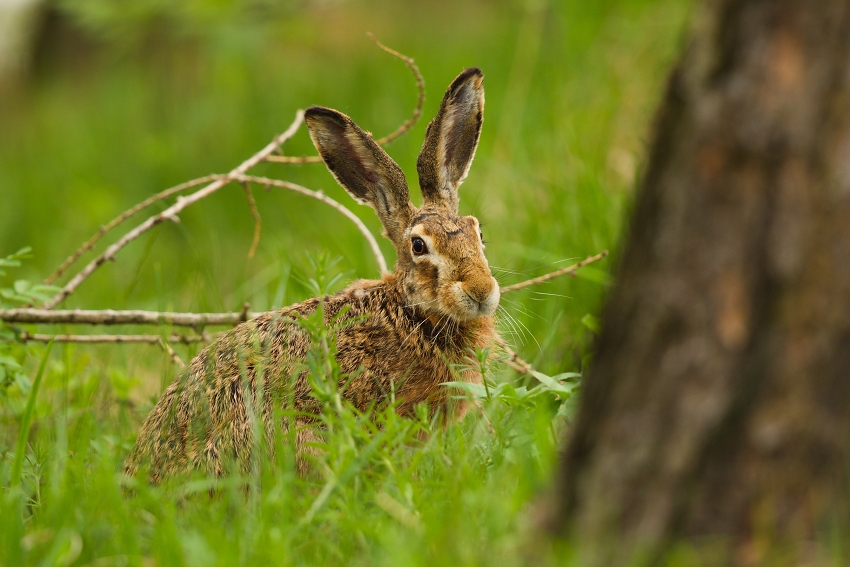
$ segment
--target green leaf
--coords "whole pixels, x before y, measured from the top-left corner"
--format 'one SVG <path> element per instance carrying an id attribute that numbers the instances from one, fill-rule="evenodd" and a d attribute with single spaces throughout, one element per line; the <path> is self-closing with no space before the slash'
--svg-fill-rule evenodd
<path id="1" fill-rule="evenodd" d="M 551 377 L 556 381 L 561 382 L 574 378 L 581 378 L 581 373 L 573 372 L 565 372 Z"/>
<path id="2" fill-rule="evenodd" d="M 31 390 L 31 386 L 32 384 L 29 378 L 25 373 L 21 372 L 14 372 L 14 380 L 18 387 L 24 395 L 28 394 Z"/>
<path id="3" fill-rule="evenodd" d="M 477 398 L 487 398 L 487 393 L 485 388 L 483 385 L 466 382 L 452 381 L 454 382 L 446 382 L 441 385 L 459 389 L 471 394 Z"/>
<path id="4" fill-rule="evenodd" d="M 596 334 L 601 334 L 601 324 L 599 320 L 594 316 L 590 314 L 586 314 L 581 320 L 583 324 Z"/>
<path id="5" fill-rule="evenodd" d="M 0 355 L 0 367 L 6 367 L 14 369 L 21 369 L 20 363 L 14 358 L 10 356 L 4 355 Z"/>
<path id="6" fill-rule="evenodd" d="M 531 374 L 536 378 L 550 391 L 555 393 L 564 400 L 571 395 L 576 386 L 574 385 L 566 385 L 561 383 L 546 375 L 534 370 L 531 370 Z"/>
<path id="7" fill-rule="evenodd" d="M 574 272 L 577 276 L 592 282 L 605 286 L 611 286 L 611 277 L 607 272 L 596 268 L 586 266 Z"/>

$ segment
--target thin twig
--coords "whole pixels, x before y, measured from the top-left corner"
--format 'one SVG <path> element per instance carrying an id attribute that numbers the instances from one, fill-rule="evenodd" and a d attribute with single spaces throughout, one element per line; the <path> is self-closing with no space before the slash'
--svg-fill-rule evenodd
<path id="1" fill-rule="evenodd" d="M 171 346 L 165 340 L 160 337 L 160 346 L 168 353 L 171 360 L 177 365 L 181 368 L 185 368 L 185 362 L 179 357 Z"/>
<path id="2" fill-rule="evenodd" d="M 355 224 L 369 244 L 380 270 L 382 274 L 388 272 L 388 267 L 378 244 L 376 240 L 364 223 L 349 209 L 340 203 L 324 194 L 322 191 L 314 191 L 293 183 L 285 181 L 263 177 L 251 176 L 239 174 L 233 178 L 239 181 L 251 182 L 270 187 L 282 188 L 294 191 L 321 201 L 337 210 L 348 218 Z"/>
<path id="3" fill-rule="evenodd" d="M 94 235 L 69 257 L 65 261 L 59 268 L 44 281 L 45 285 L 50 285 L 58 278 L 77 260 L 87 251 L 91 249 L 105 234 L 129 218 L 160 200 L 164 200 L 174 194 L 193 187 L 216 180 L 221 175 L 211 175 L 188 181 L 162 191 L 146 199 L 120 215 L 105 225 L 101 226 L 98 232 Z"/>
<path id="4" fill-rule="evenodd" d="M 55 336 L 55 342 L 80 343 L 139 343 L 158 344 L 164 341 L 171 343 L 186 344 L 208 341 L 212 338 L 208 335 L 189 335 L 173 334 L 164 338 L 158 335 L 106 335 L 102 334 L 96 335 L 77 335 L 69 334 L 57 335 L 22 332 L 20 338 L 25 342 L 47 342 Z"/>
<path id="5" fill-rule="evenodd" d="M 239 175 L 243 174 L 262 161 L 276 149 L 293 136 L 303 121 L 304 112 L 299 110 L 296 114 L 296 118 L 287 130 L 275 138 L 264 148 L 229 173 L 188 196 L 178 198 L 176 203 L 164 211 L 149 218 L 109 247 L 100 255 L 93 260 L 66 284 L 55 297 L 45 303 L 42 307 L 46 309 L 52 309 L 72 293 L 100 266 L 106 261 L 113 259 L 118 251 L 164 220 L 177 218 L 177 214 L 190 205 L 210 195 L 232 181 Z"/>
<path id="6" fill-rule="evenodd" d="M 598 261 L 604 258 L 608 255 L 608 251 L 604 251 L 596 255 L 586 258 L 586 259 L 571 266 L 563 268 L 541 276 L 508 286 L 500 289 L 502 294 L 518 290 L 527 287 L 539 284 L 554 278 L 565 275 L 572 275 L 579 269 L 585 266 Z"/>
<path id="7" fill-rule="evenodd" d="M 519 373 L 526 375 L 530 373 L 533 369 L 532 365 L 523 359 L 514 351 L 510 347 L 502 337 L 497 337 L 496 342 L 509 358 L 503 362 L 508 366 Z"/>
<path id="8" fill-rule="evenodd" d="M 377 144 L 384 145 L 394 140 L 408 131 L 414 126 L 421 116 L 425 95 L 425 88 L 424 79 L 413 59 L 382 44 L 370 31 L 366 33 L 379 48 L 403 61 L 411 71 L 416 79 L 418 95 L 417 102 L 412 115 L 410 119 L 406 120 L 397 130 L 386 136 L 376 141 Z"/>
<path id="9" fill-rule="evenodd" d="M 416 80 L 417 92 L 417 102 L 411 117 L 403 123 L 393 132 L 377 140 L 377 144 L 384 145 L 394 140 L 407 132 L 417 123 L 421 116 L 425 95 L 425 88 L 424 79 L 413 59 L 384 45 L 371 33 L 366 33 L 380 49 L 402 60 L 412 72 Z M 275 163 L 298 164 L 321 163 L 321 156 L 286 156 L 273 154 L 266 157 L 266 161 Z"/>
<path id="10" fill-rule="evenodd" d="M 248 255 L 248 259 L 253 258 L 259 243 L 262 221 L 254 198 L 248 182 L 243 181 L 242 184 L 243 185 L 250 210 L 255 222 L 253 240 Z"/>

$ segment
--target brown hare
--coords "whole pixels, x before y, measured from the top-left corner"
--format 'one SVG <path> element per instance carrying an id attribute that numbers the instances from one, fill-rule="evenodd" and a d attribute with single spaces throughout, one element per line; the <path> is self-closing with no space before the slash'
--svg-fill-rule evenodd
<path id="1" fill-rule="evenodd" d="M 451 420 L 463 415 L 463 404 L 450 403 L 452 393 L 442 383 L 455 380 L 450 365 L 463 362 L 470 348 L 490 346 L 496 336 L 493 317 L 500 299 L 499 286 L 490 271 L 477 218 L 458 215 L 458 189 L 467 174 L 478 143 L 483 117 L 483 75 L 477 67 L 464 70 L 449 86 L 435 118 L 430 124 L 416 165 L 424 204 L 418 208 L 411 203 L 404 173 L 379 145 L 346 115 L 317 105 L 306 110 L 305 121 L 315 146 L 336 180 L 360 203 L 372 205 L 397 253 L 396 269 L 379 280 L 358 280 L 334 296 L 308 300 L 241 324 L 204 349 L 166 390 L 147 418 L 124 468 L 131 476 L 141 468 L 149 471 L 152 482 L 193 469 L 221 476 L 231 461 L 245 471 L 251 462 L 254 434 L 251 415 L 255 413 L 268 443 L 286 423 L 276 423 L 274 402 L 285 392 L 295 409 L 308 415 L 317 409 L 305 371 L 294 377 L 310 346 L 310 338 L 295 321 L 323 304 L 325 321 L 329 321 L 347 307 L 342 319 L 357 318 L 353 324 L 337 331 L 337 359 L 342 372 L 354 376 L 341 394 L 360 410 L 384 398 L 394 387 L 398 413 L 407 414 L 421 401 Z M 305 472 L 307 464 L 302 455 L 317 435 L 308 417 L 295 423 L 299 470 Z M 481 377 L 467 370 L 463 379 L 480 382 Z"/>

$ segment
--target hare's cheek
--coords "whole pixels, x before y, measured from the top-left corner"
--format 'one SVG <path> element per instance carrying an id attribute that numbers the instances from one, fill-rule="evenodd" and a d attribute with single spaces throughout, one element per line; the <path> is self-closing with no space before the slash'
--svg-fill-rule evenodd
<path id="1" fill-rule="evenodd" d="M 417 280 L 423 290 L 427 290 L 432 293 L 436 293 L 439 280 L 439 269 L 434 265 L 426 260 L 418 262 L 417 269 L 416 268 Z"/>

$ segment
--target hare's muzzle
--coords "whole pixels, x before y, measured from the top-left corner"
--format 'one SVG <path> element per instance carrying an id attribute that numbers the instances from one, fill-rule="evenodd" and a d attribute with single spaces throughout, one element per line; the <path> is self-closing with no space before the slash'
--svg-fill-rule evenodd
<path id="1" fill-rule="evenodd" d="M 465 319 L 473 319 L 479 317 L 492 315 L 498 307 L 500 296 L 499 286 L 493 276 L 487 276 L 458 282 L 454 285 L 458 303 L 462 306 L 466 316 Z"/>

